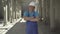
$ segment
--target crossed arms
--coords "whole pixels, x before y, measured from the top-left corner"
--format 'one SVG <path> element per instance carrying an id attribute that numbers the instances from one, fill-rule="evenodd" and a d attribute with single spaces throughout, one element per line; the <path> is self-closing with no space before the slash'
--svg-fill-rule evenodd
<path id="1" fill-rule="evenodd" d="M 28 17 L 24 16 L 24 20 L 31 21 L 39 21 L 39 17 L 33 18 L 35 17 Z"/>

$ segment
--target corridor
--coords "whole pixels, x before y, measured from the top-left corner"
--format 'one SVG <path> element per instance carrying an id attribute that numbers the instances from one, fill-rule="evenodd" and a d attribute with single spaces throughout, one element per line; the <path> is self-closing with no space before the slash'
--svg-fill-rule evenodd
<path id="1" fill-rule="evenodd" d="M 23 17 L 23 15 L 24 11 L 28 10 L 28 6 L 31 1 L 33 1 L 37 3 L 37 6 L 35 6 L 35 11 L 38 11 L 39 13 L 39 17 L 40 19 L 38 23 L 38 33 L 41 34 L 60 34 L 60 0 L 0 0 L 0 34 L 25 34 L 26 32 L 25 33 L 26 27 L 26 23 Z"/>

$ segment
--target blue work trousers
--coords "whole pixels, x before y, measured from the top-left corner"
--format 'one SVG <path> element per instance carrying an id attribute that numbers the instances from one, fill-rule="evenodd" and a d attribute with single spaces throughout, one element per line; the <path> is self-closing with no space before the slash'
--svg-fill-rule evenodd
<path id="1" fill-rule="evenodd" d="M 38 27 L 37 22 L 33 22 L 29 21 L 27 22 L 26 23 L 26 34 L 38 34 Z"/>

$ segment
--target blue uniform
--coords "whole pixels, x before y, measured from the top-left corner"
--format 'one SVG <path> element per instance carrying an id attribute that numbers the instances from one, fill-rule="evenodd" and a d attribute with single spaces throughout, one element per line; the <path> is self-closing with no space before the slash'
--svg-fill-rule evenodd
<path id="1" fill-rule="evenodd" d="M 38 27 L 37 22 L 27 21 L 26 24 L 26 34 L 38 34 Z M 34 12 L 30 13 L 27 11 L 25 11 L 24 14 L 24 16 L 31 17 L 37 17 L 38 16 L 38 12 L 36 11 L 37 12 L 33 11 Z"/>

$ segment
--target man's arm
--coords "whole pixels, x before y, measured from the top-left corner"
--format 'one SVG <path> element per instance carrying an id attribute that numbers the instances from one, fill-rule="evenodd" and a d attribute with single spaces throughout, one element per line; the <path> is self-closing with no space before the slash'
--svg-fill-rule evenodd
<path id="1" fill-rule="evenodd" d="M 39 17 L 33 18 L 35 17 L 24 17 L 25 20 L 34 21 L 39 21 Z"/>
<path id="2" fill-rule="evenodd" d="M 24 16 L 24 20 L 31 21 L 32 17 L 28 17 Z"/>
<path id="3" fill-rule="evenodd" d="M 39 21 L 40 17 L 39 19 L 39 14 L 37 10 L 34 14 L 35 14 L 35 18 L 31 19 L 31 21 Z"/>
<path id="4" fill-rule="evenodd" d="M 24 15 L 24 20 L 30 20 L 30 18 L 25 16 Z"/>
<path id="5" fill-rule="evenodd" d="M 40 18 L 38 17 L 34 18 L 33 18 L 29 21 L 39 21 Z"/>

